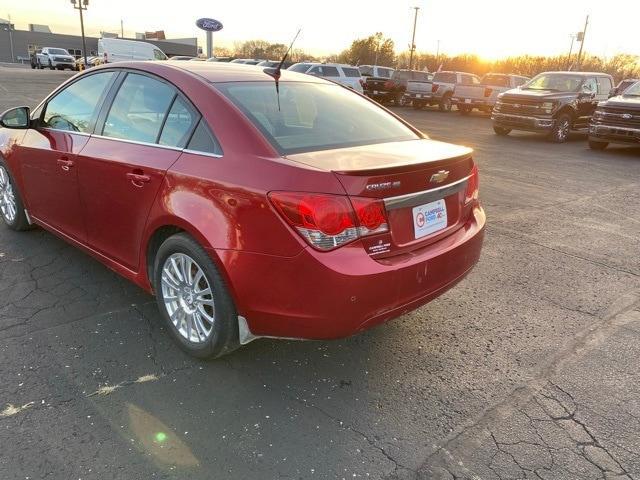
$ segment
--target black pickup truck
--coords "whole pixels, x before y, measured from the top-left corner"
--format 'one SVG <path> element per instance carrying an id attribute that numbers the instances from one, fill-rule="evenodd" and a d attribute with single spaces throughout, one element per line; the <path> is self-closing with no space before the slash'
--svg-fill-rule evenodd
<path id="1" fill-rule="evenodd" d="M 395 70 L 391 76 L 391 78 L 385 79 L 377 77 L 367 77 L 364 89 L 366 95 L 382 103 L 394 102 L 396 105 L 403 106 L 408 105 L 411 101 L 405 97 L 408 81 L 429 81 L 429 77 L 427 72 L 411 70 Z"/>
<path id="2" fill-rule="evenodd" d="M 621 95 L 615 96 L 599 104 L 593 115 L 589 130 L 589 147 L 599 151 L 605 148 L 611 143 L 629 144 L 640 146 L 640 81 L 625 90 Z"/>
<path id="3" fill-rule="evenodd" d="M 605 73 L 583 72 L 546 72 L 538 75 L 522 86 L 499 95 L 492 114 L 494 132 L 499 135 L 507 135 L 513 130 L 521 130 L 546 133 L 551 141 L 558 143 L 566 141 L 571 131 L 588 131 L 590 119 L 599 102 L 607 99 L 613 86 L 613 78 Z"/>

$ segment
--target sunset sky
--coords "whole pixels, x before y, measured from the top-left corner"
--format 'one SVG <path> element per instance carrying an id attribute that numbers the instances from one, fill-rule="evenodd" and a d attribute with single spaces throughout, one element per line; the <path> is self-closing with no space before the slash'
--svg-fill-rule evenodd
<path id="1" fill-rule="evenodd" d="M 609 56 L 619 52 L 640 54 L 637 26 L 640 15 L 640 0 L 620 0 L 614 4 L 600 0 L 455 0 L 451 1 L 375 0 L 362 1 L 350 0 L 252 0 L 216 2 L 208 0 L 153 1 L 149 0 L 91 0 L 86 15 L 86 34 L 99 35 L 100 30 L 120 32 L 120 19 L 124 19 L 125 37 L 144 30 L 165 30 L 168 38 L 198 36 L 204 46 L 204 35 L 194 26 L 195 19 L 204 16 L 216 18 L 224 24 L 224 29 L 213 37 L 216 45 L 231 46 L 233 42 L 258 38 L 287 44 L 299 26 L 303 29 L 296 47 L 317 55 L 337 52 L 347 47 L 353 39 L 380 31 L 395 41 L 397 51 L 405 50 L 410 42 L 413 14 L 412 6 L 420 6 L 416 38 L 417 50 L 434 52 L 440 39 L 442 52 L 450 54 L 469 52 L 491 59 L 518 54 L 565 54 L 570 46 L 569 34 L 582 30 L 586 14 L 592 15 L 585 47 L 590 53 Z M 78 15 L 68 0 L 0 0 L 0 18 L 10 16 L 18 29 L 26 29 L 28 23 L 48 24 L 57 33 L 79 33 Z"/>

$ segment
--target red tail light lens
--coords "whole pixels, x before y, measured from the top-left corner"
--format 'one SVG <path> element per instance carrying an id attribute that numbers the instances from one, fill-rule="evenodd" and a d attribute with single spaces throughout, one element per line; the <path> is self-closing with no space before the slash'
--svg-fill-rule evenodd
<path id="1" fill-rule="evenodd" d="M 362 79 L 359 80 L 360 85 L 364 88 L 366 87 L 366 81 Z"/>
<path id="2" fill-rule="evenodd" d="M 432 84 L 432 93 L 436 93 L 438 89 L 438 85 L 436 84 Z"/>
<path id="3" fill-rule="evenodd" d="M 477 165 L 474 164 L 471 172 L 471 176 L 469 177 L 465 194 L 465 203 L 469 203 L 473 200 L 477 200 L 479 193 L 479 178 Z"/>
<path id="4" fill-rule="evenodd" d="M 358 221 L 359 227 L 358 231 L 361 237 L 373 234 L 387 232 L 389 229 L 384 204 L 381 200 L 365 198 L 355 197 L 351 199 Z"/>
<path id="5" fill-rule="evenodd" d="M 277 210 L 288 223 L 313 247 L 322 251 L 332 250 L 363 236 L 386 232 L 388 228 L 385 209 L 383 203 L 377 199 L 353 198 L 337 195 L 295 192 L 270 192 L 269 198 Z"/>
<path id="6" fill-rule="evenodd" d="M 489 97 L 490 97 L 493 91 L 491 88 L 485 88 L 484 93 L 484 97 L 488 98 Z"/>

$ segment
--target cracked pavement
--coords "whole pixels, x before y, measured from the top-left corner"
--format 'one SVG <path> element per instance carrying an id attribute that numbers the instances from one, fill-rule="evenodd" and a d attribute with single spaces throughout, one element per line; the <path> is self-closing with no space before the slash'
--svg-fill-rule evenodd
<path id="1" fill-rule="evenodd" d="M 473 146 L 480 169 L 481 196 L 490 220 L 481 263 L 460 285 L 432 303 L 387 324 L 353 338 L 331 342 L 257 341 L 217 362 L 199 362 L 177 350 L 161 324 L 154 299 L 82 253 L 40 229 L 20 234 L 0 229 L 0 479 L 127 479 L 138 478 L 187 479 L 350 478 L 393 479 L 640 479 L 640 374 L 635 361 L 640 355 L 640 149 L 621 148 L 591 153 L 580 135 L 563 145 L 551 145 L 532 133 L 496 137 L 486 116 L 395 110 L 436 139 Z M 0 108 L 36 103 L 69 73 L 0 68 Z"/>

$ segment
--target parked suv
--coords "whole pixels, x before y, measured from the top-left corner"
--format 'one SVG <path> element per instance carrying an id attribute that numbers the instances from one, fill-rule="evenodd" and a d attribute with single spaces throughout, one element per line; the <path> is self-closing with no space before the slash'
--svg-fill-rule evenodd
<path id="1" fill-rule="evenodd" d="M 358 67 L 345 64 L 325 63 L 313 63 L 304 71 L 298 68 L 292 68 L 292 70 L 320 77 L 339 83 L 360 93 L 364 93 L 363 86 L 364 82 L 359 71 Z"/>
<path id="2" fill-rule="evenodd" d="M 497 100 L 498 95 L 512 89 L 522 85 L 531 79 L 523 76 L 508 74 L 501 74 L 489 73 L 482 77 L 480 84 L 459 84 L 455 86 L 452 98 L 452 104 L 457 106 L 458 111 L 462 114 L 468 114 L 475 108 L 490 114 Z"/>
<path id="3" fill-rule="evenodd" d="M 518 89 L 511 90 L 499 96 L 492 115 L 494 130 L 497 135 L 507 135 L 513 130 L 520 130 L 547 133 L 550 140 L 559 143 L 566 141 L 571 130 L 587 131 L 591 117 L 599 101 L 607 100 L 614 82 L 610 75 L 594 72 L 570 72 L 548 72 L 540 74 Z"/>
<path id="4" fill-rule="evenodd" d="M 589 145 L 591 149 L 601 150 L 607 147 L 609 143 L 615 143 L 640 145 L 640 80 L 630 87 L 626 88 L 622 94 L 611 98 L 599 104 L 593 115 L 589 131 Z"/>
<path id="5" fill-rule="evenodd" d="M 466 85 L 480 85 L 480 80 L 478 76 L 470 73 L 449 71 L 441 71 L 435 73 L 432 83 L 432 91 L 428 103 L 431 105 L 437 105 L 441 111 L 450 111 L 452 107 L 452 100 L 454 91 L 457 84 Z"/>
<path id="6" fill-rule="evenodd" d="M 55 69 L 63 70 L 64 69 L 75 70 L 75 58 L 69 54 L 67 50 L 60 48 L 45 47 L 38 53 L 36 53 L 36 66 L 40 69 L 47 67 L 52 70 Z"/>

